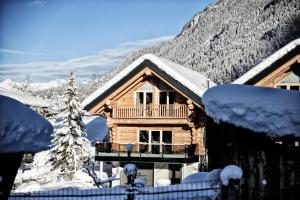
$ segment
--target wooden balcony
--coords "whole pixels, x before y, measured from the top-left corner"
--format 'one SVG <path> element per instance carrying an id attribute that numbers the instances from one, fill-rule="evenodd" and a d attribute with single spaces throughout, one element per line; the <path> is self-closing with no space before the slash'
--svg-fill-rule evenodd
<path id="1" fill-rule="evenodd" d="M 112 117 L 115 118 L 131 119 L 138 118 L 166 118 L 183 119 L 187 118 L 188 111 L 187 109 L 187 105 L 183 104 L 171 104 L 167 105 L 165 104 L 162 104 L 158 105 L 120 105 L 113 108 L 113 112 Z"/>
<path id="2" fill-rule="evenodd" d="M 199 161 L 199 156 L 197 152 L 197 144 L 185 144 L 181 145 L 165 144 L 133 144 L 133 150 L 131 154 L 131 161 L 154 162 L 181 162 L 179 163 L 195 162 Z M 128 154 L 126 150 L 126 144 L 106 143 L 96 143 L 96 160 L 107 161 L 128 161 Z"/>

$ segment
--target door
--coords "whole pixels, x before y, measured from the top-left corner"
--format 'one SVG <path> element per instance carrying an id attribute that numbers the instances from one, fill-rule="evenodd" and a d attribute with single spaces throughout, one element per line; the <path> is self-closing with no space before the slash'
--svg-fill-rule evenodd
<path id="1" fill-rule="evenodd" d="M 141 117 L 145 117 L 152 116 L 152 109 L 153 97 L 153 93 L 151 92 L 137 92 L 136 95 L 137 114 L 137 115 Z"/>
<path id="2" fill-rule="evenodd" d="M 162 151 L 161 147 L 162 149 L 161 140 L 161 131 L 151 131 L 151 144 L 152 144 L 151 148 L 151 152 L 154 154 L 158 154 Z"/>

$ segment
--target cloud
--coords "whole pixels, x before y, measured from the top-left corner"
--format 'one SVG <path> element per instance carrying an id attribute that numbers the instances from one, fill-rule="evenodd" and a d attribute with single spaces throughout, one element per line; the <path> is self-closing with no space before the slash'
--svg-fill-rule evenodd
<path id="1" fill-rule="evenodd" d="M 116 48 L 103 50 L 94 55 L 87 56 L 74 58 L 65 61 L 37 62 L 22 64 L 0 64 L 0 81 L 7 79 L 16 80 L 24 80 L 26 75 L 29 74 L 33 82 L 47 82 L 53 80 L 59 79 L 63 79 L 67 78 L 69 72 L 74 71 L 79 81 L 84 81 L 89 79 L 95 74 L 101 74 L 106 73 L 123 62 L 130 53 L 140 48 L 154 45 L 175 38 L 172 36 L 165 36 L 144 40 L 140 40 L 128 42 L 118 45 Z M 34 53 L 32 52 L 25 52 L 5 49 L 6 53 Z M 0 52 L 4 52 L 2 50 L 1 48 Z"/>
<path id="2" fill-rule="evenodd" d="M 27 55 L 44 55 L 41 53 L 32 52 L 22 51 L 10 49 L 4 49 L 0 48 L 0 53 L 14 54 Z"/>
<path id="3" fill-rule="evenodd" d="M 28 3 L 27 5 L 31 7 L 41 7 L 45 5 L 46 5 L 46 1 L 44 0 L 33 0 L 29 2 Z"/>

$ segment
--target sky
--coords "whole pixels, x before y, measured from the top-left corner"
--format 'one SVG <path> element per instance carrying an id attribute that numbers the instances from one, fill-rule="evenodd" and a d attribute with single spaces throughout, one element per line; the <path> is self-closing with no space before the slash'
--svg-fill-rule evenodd
<path id="1" fill-rule="evenodd" d="M 0 82 L 6 79 L 17 80 L 23 80 L 28 74 L 33 82 L 45 82 L 56 79 L 64 79 L 71 70 L 76 72 L 81 80 L 88 79 L 94 74 L 105 73 L 122 62 L 130 52 L 140 48 L 157 44 L 171 39 L 179 33 L 184 25 L 198 12 L 202 10 L 216 0 L 71 0 L 0 0 Z"/>

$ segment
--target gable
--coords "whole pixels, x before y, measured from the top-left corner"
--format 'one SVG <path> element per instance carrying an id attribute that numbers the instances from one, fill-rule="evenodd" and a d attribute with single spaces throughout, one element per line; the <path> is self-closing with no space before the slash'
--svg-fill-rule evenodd
<path id="1" fill-rule="evenodd" d="M 101 95 L 91 104 L 85 107 L 85 109 L 93 113 L 97 113 L 98 114 L 104 110 L 104 107 L 107 102 L 113 101 L 113 102 L 117 101 L 121 102 L 126 100 L 127 101 L 134 101 L 133 98 L 132 92 L 140 91 L 144 89 L 149 90 L 153 89 L 154 85 L 149 79 L 156 79 L 156 84 L 159 89 L 164 90 L 172 90 L 177 92 L 181 97 L 185 97 L 186 99 L 190 99 L 199 107 L 202 105 L 200 96 L 199 97 L 187 88 L 161 71 L 156 68 L 153 63 L 148 61 L 144 61 L 139 67 L 140 71 L 125 77 L 123 79 Z"/>
<path id="2" fill-rule="evenodd" d="M 120 91 L 125 90 L 141 81 L 144 77 L 152 74 L 162 80 L 169 86 L 175 89 L 180 93 L 193 101 L 196 105 L 201 106 L 201 97 L 208 87 L 214 86 L 216 84 L 199 73 L 184 67 L 172 62 L 155 56 L 150 54 L 146 54 L 131 64 L 100 88 L 82 102 L 82 105 L 86 110 L 94 112 L 104 105 L 104 102 L 110 99 L 112 94 L 120 93 Z"/>

